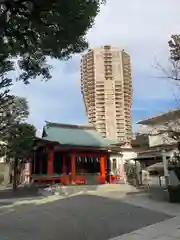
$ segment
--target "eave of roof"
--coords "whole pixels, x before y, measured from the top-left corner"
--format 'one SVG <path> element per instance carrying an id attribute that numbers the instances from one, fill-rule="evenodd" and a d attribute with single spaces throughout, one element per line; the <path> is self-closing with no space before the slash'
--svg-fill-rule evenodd
<path id="1" fill-rule="evenodd" d="M 91 150 L 95 150 L 108 151 L 109 149 L 108 147 L 104 147 L 92 146 L 84 146 L 76 145 L 62 144 L 58 143 L 60 142 L 47 140 L 43 138 L 37 138 L 35 139 L 39 144 L 39 146 L 44 146 L 42 145 L 50 144 L 54 145 L 59 146 L 65 149 L 76 149 Z"/>
<path id="2" fill-rule="evenodd" d="M 47 129 L 49 127 L 57 127 L 64 128 L 75 129 L 90 130 L 96 130 L 94 126 L 90 125 L 80 125 L 70 124 L 58 123 L 50 122 L 46 121 L 46 125 Z"/>
<path id="3" fill-rule="evenodd" d="M 156 124 L 159 121 L 168 119 L 173 117 L 173 115 L 179 115 L 180 117 L 180 109 L 175 109 L 158 115 L 156 116 L 145 119 L 142 120 L 137 122 L 137 124 L 146 125 Z"/>

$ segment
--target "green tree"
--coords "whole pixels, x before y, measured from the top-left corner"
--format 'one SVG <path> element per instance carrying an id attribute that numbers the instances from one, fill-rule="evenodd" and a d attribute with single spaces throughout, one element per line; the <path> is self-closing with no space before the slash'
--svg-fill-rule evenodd
<path id="1" fill-rule="evenodd" d="M 88 46 L 85 36 L 89 28 L 93 26 L 95 18 L 99 11 L 101 4 L 105 2 L 105 0 L 53 0 L 49 1 L 35 0 L 0 0 L 0 47 L 1 51 L 0 56 L 0 116 L 9 109 L 8 107 L 14 97 L 10 95 L 10 88 L 14 82 L 8 73 L 15 71 L 19 72 L 19 75 L 16 80 L 21 80 L 26 84 L 28 84 L 30 79 L 34 79 L 37 77 L 47 80 L 51 78 L 50 71 L 51 67 L 48 63 L 48 60 L 53 59 L 57 59 L 61 60 L 70 58 L 75 53 L 79 53 L 85 50 Z"/>
<path id="2" fill-rule="evenodd" d="M 12 127 L 21 122 L 27 119 L 29 114 L 28 104 L 26 99 L 24 98 L 23 98 L 10 95 L 0 104 L 0 139 L 1 139 L 5 137 L 10 133 L 8 133 Z"/>
<path id="3" fill-rule="evenodd" d="M 13 127 L 8 135 L 7 139 L 8 145 L 7 153 L 8 157 L 16 157 L 20 160 L 23 160 L 27 158 L 30 154 L 33 145 L 36 132 L 36 130 L 35 126 L 25 122 L 23 123 L 19 123 L 13 126 Z"/>
<path id="4" fill-rule="evenodd" d="M 19 69 L 20 67 L 21 73 L 18 79 L 22 80 L 26 83 L 29 83 L 29 79 L 33 79 L 41 75 L 45 80 L 51 78 L 50 71 L 51 66 L 47 62 L 47 57 L 58 59 L 68 59 L 72 54 L 84 51 L 88 46 L 88 44 L 85 37 L 88 29 L 93 26 L 95 18 L 99 11 L 101 4 L 105 2 L 105 0 L 53 0 L 49 1 L 35 0 L 0 0 L 1 11 L 0 18 L 2 23 L 0 27 L 1 32 L 0 37 L 0 46 L 1 50 L 0 59 L 0 65 L 3 71 L 3 73 L 14 70 L 17 64 Z M 15 62 L 14 58 L 18 59 Z"/>
<path id="5" fill-rule="evenodd" d="M 23 150 L 28 154 L 27 147 L 25 146 L 20 150 L 22 144 L 20 138 L 24 131 L 26 135 L 28 135 L 28 131 L 34 131 L 33 127 L 30 125 L 26 125 L 25 121 L 28 117 L 29 113 L 28 104 L 26 99 L 14 96 L 11 96 L 11 100 L 9 102 L 8 100 L 3 104 L 6 104 L 5 108 L 1 108 L 1 106 L 0 105 L 0 110 L 2 110 L 0 116 L 0 139 L 6 143 L 8 145 L 4 146 L 1 146 L 0 156 L 4 155 L 4 150 L 6 153 L 7 160 L 11 166 L 12 165 L 13 165 L 14 177 L 15 178 L 14 183 L 14 190 L 16 187 L 16 182 L 17 171 L 18 161 L 19 159 L 23 159 L 23 154 L 25 155 L 25 153 L 23 153 Z M 22 140 L 23 142 L 24 140 L 24 144 L 30 144 L 29 140 L 29 138 L 27 143 L 25 141 L 23 137 Z"/>
<path id="6" fill-rule="evenodd" d="M 20 169 L 20 162 L 24 160 L 27 160 L 31 153 L 34 142 L 36 132 L 36 128 L 32 125 L 27 123 L 17 123 L 11 129 L 6 139 L 7 143 L 7 148 L 6 153 L 7 157 L 13 161 L 13 170 L 14 174 L 13 179 L 13 189 L 16 190 L 17 186 L 17 181 L 18 169 Z"/>
<path id="7" fill-rule="evenodd" d="M 26 84 L 28 84 L 30 79 L 34 79 L 37 77 L 47 80 L 51 78 L 50 71 L 51 67 L 48 63 L 48 60 L 53 59 L 67 59 L 75 53 L 79 53 L 85 50 L 88 46 L 86 39 L 86 32 L 93 26 L 95 18 L 99 11 L 101 4 L 105 2 L 105 0 L 53 0 L 49 1 L 35 0 L 0 0 L 0 47 L 1 51 L 0 56 L 0 123 L 0 133 L 2 126 L 5 130 L 4 117 L 2 119 L 2 113 L 7 112 L 10 104 L 14 98 L 10 94 L 10 88 L 14 82 L 8 73 L 15 71 L 19 72 L 19 75 L 16 80 L 21 80 Z"/>

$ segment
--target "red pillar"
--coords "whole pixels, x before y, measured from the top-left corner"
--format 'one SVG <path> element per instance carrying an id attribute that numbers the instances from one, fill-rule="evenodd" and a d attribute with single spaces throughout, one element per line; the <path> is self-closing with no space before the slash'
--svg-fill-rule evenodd
<path id="1" fill-rule="evenodd" d="M 63 159 L 63 165 L 62 169 L 63 175 L 66 175 L 66 158 L 64 154 Z"/>
<path id="2" fill-rule="evenodd" d="M 53 147 L 49 147 L 48 156 L 48 160 L 47 165 L 48 163 L 47 170 L 47 174 L 49 175 L 53 175 L 54 171 L 54 151 Z"/>
<path id="3" fill-rule="evenodd" d="M 76 160 L 76 156 L 72 154 L 71 157 L 71 169 L 72 183 L 74 183 L 75 182 L 76 172 L 75 164 Z"/>
<path id="4" fill-rule="evenodd" d="M 105 156 L 101 156 L 100 159 L 100 168 L 101 176 L 104 180 L 105 183 L 105 177 L 106 179 L 105 172 Z"/>

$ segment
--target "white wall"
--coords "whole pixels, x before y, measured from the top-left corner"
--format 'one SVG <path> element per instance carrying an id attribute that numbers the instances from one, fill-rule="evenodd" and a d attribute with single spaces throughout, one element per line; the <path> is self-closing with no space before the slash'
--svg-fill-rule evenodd
<path id="1" fill-rule="evenodd" d="M 125 182 L 125 175 L 124 168 L 123 157 L 121 153 L 117 154 L 114 154 L 110 155 L 111 167 L 112 172 L 113 170 L 113 159 L 116 159 L 116 170 L 117 171 L 113 172 L 113 174 L 117 174 L 120 175 L 120 178 L 122 182 Z"/>
<path id="2" fill-rule="evenodd" d="M 124 151 L 126 150 L 122 151 L 123 157 L 123 163 L 127 162 L 126 161 L 137 157 L 137 153 L 133 151 Z"/>
<path id="3" fill-rule="evenodd" d="M 117 159 L 116 160 L 117 173 L 119 173 L 121 177 L 121 181 L 124 182 L 126 182 L 126 177 L 124 169 L 124 164 L 126 161 L 137 157 L 137 153 L 133 151 L 131 151 L 123 150 L 121 153 L 117 154 L 111 154 L 110 157 L 111 165 L 111 169 L 114 169 L 112 168 L 113 166 L 113 159 Z"/>
<path id="4" fill-rule="evenodd" d="M 155 135 L 150 135 L 149 138 L 149 147 L 150 147 L 166 144 L 171 144 L 176 142 L 172 139 L 170 138 L 169 138 L 167 133 L 163 133 L 165 134 Z"/>
<path id="5" fill-rule="evenodd" d="M 167 122 L 167 119 L 165 119 L 160 122 L 158 122 L 155 124 L 149 125 L 147 126 L 149 135 L 149 147 L 151 147 L 166 144 L 171 144 L 177 142 L 171 138 L 168 133 L 170 130 L 180 132 L 180 119 L 168 120 Z M 160 131 L 164 131 L 164 133 L 160 134 L 159 135 Z"/>
<path id="6" fill-rule="evenodd" d="M 122 158 L 121 154 L 114 154 L 110 155 L 111 168 L 112 166 L 113 159 L 116 159 L 117 169 L 120 164 L 121 164 Z"/>
<path id="7" fill-rule="evenodd" d="M 123 151 L 119 154 L 114 154 L 110 155 L 110 160 L 112 164 L 114 158 L 115 160 L 116 158 L 117 163 L 117 167 L 118 166 L 125 163 L 127 160 L 133 159 L 137 157 L 137 153 L 133 151 L 124 151 L 126 150 Z"/>

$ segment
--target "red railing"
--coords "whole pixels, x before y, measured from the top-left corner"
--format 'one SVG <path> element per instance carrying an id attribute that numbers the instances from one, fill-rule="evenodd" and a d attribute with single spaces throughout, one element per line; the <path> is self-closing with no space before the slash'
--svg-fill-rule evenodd
<path id="1" fill-rule="evenodd" d="M 110 176 L 110 183 L 115 184 L 118 182 L 116 181 L 120 179 L 120 176 L 116 175 L 118 176 L 114 175 L 112 176 Z"/>
<path id="2" fill-rule="evenodd" d="M 62 176 L 60 179 L 60 183 L 66 185 L 70 184 L 69 176 Z"/>
<path id="3" fill-rule="evenodd" d="M 84 176 L 75 176 L 74 182 L 76 183 L 74 184 L 86 184 L 86 177 Z"/>

